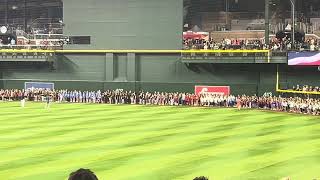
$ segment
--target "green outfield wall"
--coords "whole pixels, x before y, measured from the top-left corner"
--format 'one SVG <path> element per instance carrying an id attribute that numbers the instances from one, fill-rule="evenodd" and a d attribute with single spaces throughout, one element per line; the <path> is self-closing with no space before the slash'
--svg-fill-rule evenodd
<path id="1" fill-rule="evenodd" d="M 276 75 L 276 64 L 188 64 L 182 63 L 179 55 L 161 54 L 110 54 L 100 55 L 89 55 L 85 54 L 71 55 L 60 55 L 56 57 L 56 61 L 53 69 L 45 65 L 41 65 L 27 64 L 18 66 L 14 65 L 6 65 L 12 69 L 2 69 L 2 79 L 1 84 L 2 88 L 23 88 L 25 82 L 29 81 L 44 82 L 54 82 L 57 89 L 82 89 L 80 90 L 114 89 L 118 88 L 130 90 L 163 91 L 183 91 L 192 92 L 195 85 L 223 85 L 231 86 L 231 89 L 234 94 L 262 94 L 265 92 L 271 92 L 275 91 Z"/>

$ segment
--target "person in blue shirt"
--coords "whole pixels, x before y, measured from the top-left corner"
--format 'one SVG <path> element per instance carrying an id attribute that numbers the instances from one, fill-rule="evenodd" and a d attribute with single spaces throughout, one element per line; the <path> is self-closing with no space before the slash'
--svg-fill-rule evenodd
<path id="1" fill-rule="evenodd" d="M 50 107 L 50 100 L 51 98 L 49 93 L 48 92 L 45 96 L 46 106 L 45 104 L 45 109 L 49 109 Z"/>
<path id="2" fill-rule="evenodd" d="M 90 95 L 89 97 L 89 93 L 90 92 L 86 91 L 86 103 L 89 103 L 89 99 Z"/>
<path id="3" fill-rule="evenodd" d="M 82 103 L 85 103 L 86 101 L 86 97 L 85 92 L 82 92 Z"/>

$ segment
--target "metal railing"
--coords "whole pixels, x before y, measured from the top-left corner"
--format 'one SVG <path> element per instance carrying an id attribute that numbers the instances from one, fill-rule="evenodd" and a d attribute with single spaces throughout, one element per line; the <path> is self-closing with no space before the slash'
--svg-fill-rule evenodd
<path id="1" fill-rule="evenodd" d="M 62 46 L 60 45 L 12 45 L 8 44 L 10 45 L 0 45 L 0 50 L 8 50 L 9 53 L 12 50 L 51 50 L 62 49 Z"/>
<path id="2" fill-rule="evenodd" d="M 185 58 L 195 58 L 200 57 L 204 58 L 217 57 L 270 57 L 271 55 L 270 51 L 268 50 L 186 50 L 181 53 L 181 56 Z"/>

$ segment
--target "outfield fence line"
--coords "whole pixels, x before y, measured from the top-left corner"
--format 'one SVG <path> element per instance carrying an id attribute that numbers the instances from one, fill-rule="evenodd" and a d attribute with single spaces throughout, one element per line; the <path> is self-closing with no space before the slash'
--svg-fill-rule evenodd
<path id="1" fill-rule="evenodd" d="M 141 54 L 146 53 L 173 54 L 194 53 L 270 53 L 270 50 L 130 50 L 126 49 L 122 50 L 94 49 L 72 49 L 56 50 L 52 50 L 32 49 L 0 49 L 0 53 L 4 52 L 11 53 L 21 53 L 26 52 L 26 53 L 30 52 L 47 53 L 134 53 Z"/>

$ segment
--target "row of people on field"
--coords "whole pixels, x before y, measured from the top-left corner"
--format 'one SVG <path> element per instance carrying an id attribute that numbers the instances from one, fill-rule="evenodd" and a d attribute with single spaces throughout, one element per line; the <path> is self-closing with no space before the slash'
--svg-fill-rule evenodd
<path id="1" fill-rule="evenodd" d="M 269 96 L 248 96 L 244 95 L 240 96 L 215 94 L 213 93 L 202 93 L 198 95 L 190 93 L 186 93 L 150 92 L 144 92 L 142 91 L 138 92 L 118 90 L 108 90 L 104 92 L 100 91 L 89 91 L 51 90 L 37 89 L 21 90 L 15 89 L 17 90 L 0 90 L 0 96 L 2 101 L 12 101 L 25 99 L 29 101 L 48 101 L 49 98 L 51 102 L 70 103 L 95 103 L 118 104 L 129 104 L 152 105 L 182 106 L 225 107 L 250 108 L 255 108 L 272 110 L 277 111 L 283 111 L 297 113 L 320 115 L 320 99 L 310 98 L 305 98 L 293 97 L 289 98 Z"/>

